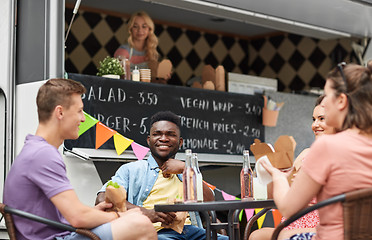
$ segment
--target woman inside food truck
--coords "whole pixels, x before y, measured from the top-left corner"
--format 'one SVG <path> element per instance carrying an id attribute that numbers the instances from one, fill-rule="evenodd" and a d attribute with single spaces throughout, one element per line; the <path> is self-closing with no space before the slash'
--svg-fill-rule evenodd
<path id="1" fill-rule="evenodd" d="M 170 77 L 170 73 L 166 78 L 162 79 L 156 79 L 158 64 L 159 54 L 157 50 L 158 43 L 158 39 L 154 32 L 155 27 L 154 23 L 150 17 L 146 12 L 142 11 L 137 12 L 133 13 L 128 23 L 128 30 L 129 36 L 126 44 L 122 45 L 115 51 L 114 56 L 123 59 L 121 60 L 127 59 L 130 63 L 131 72 L 135 69 L 135 65 L 139 69 L 151 69 L 151 81 L 153 82 L 166 83 Z"/>

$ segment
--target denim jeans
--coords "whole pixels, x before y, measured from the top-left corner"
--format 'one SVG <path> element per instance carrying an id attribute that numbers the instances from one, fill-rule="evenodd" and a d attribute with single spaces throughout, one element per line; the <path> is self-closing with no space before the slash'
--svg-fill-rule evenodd
<path id="1" fill-rule="evenodd" d="M 113 240 L 111 228 L 111 223 L 106 223 L 90 230 L 98 236 L 99 236 L 101 240 Z M 78 234 L 74 232 L 72 232 L 72 233 L 63 237 L 56 237 L 56 240 L 88 240 L 91 239 L 83 235 Z"/>
<path id="2" fill-rule="evenodd" d="M 177 240 L 201 240 L 206 239 L 206 233 L 205 229 L 197 227 L 193 225 L 185 225 L 182 233 L 180 234 L 175 231 L 171 229 L 163 229 L 159 231 L 158 232 L 158 240 L 172 239 Z M 218 234 L 218 240 L 229 240 L 228 236 L 225 236 Z"/>

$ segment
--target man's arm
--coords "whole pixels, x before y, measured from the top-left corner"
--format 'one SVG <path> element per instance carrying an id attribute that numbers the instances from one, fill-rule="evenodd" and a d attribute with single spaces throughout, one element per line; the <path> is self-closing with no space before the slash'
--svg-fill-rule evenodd
<path id="1" fill-rule="evenodd" d="M 210 187 L 203 182 L 203 200 L 204 202 L 213 201 L 215 200 L 213 192 L 213 190 L 209 188 Z"/>
<path id="2" fill-rule="evenodd" d="M 106 212 L 99 210 L 95 208 L 89 207 L 81 203 L 78 198 L 74 190 L 67 190 L 56 195 L 51 198 L 52 202 L 66 219 L 71 225 L 77 228 L 93 228 L 100 225 L 113 220 L 117 218 L 116 213 Z M 107 204 L 107 207 L 111 207 L 111 204 Z M 106 207 L 101 205 L 100 207 L 102 208 Z"/>
<path id="3" fill-rule="evenodd" d="M 173 212 L 169 212 L 165 213 L 161 212 L 157 212 L 153 209 L 147 209 L 133 204 L 127 201 L 126 200 L 126 205 L 128 210 L 131 209 L 136 208 L 140 209 L 142 213 L 150 219 L 153 223 L 157 222 L 161 222 L 166 224 L 167 225 L 171 224 L 174 220 L 176 216 L 177 215 Z M 97 195 L 95 205 L 99 204 L 101 202 L 105 201 L 105 192 L 101 192 Z"/>
<path id="4" fill-rule="evenodd" d="M 160 168 L 163 172 L 164 177 L 166 177 L 170 174 L 182 174 L 185 167 L 185 163 L 182 161 L 175 159 L 170 159 L 166 161 Z M 203 197 L 204 201 L 214 201 L 214 195 L 211 189 L 204 183 L 203 184 Z"/>
<path id="5" fill-rule="evenodd" d="M 183 161 L 175 159 L 169 159 L 165 162 L 164 162 L 162 166 L 159 166 L 163 173 L 163 176 L 166 177 L 168 176 L 168 178 L 170 174 L 182 174 L 184 170 L 185 166 L 185 164 Z"/>

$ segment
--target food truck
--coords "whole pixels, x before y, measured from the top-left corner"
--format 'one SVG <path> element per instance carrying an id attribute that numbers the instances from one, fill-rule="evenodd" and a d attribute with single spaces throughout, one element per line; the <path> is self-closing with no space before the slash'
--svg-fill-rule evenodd
<path id="1" fill-rule="evenodd" d="M 2 198 L 3 183 L 12 163 L 22 147 L 26 134 L 35 132 L 37 127 L 36 96 L 38 88 L 48 79 L 67 76 L 85 83 L 90 94 L 101 100 L 102 108 L 107 108 L 108 102 L 102 91 L 110 91 L 107 82 L 111 82 L 116 93 L 122 89 L 128 98 L 125 107 L 129 111 L 125 116 L 125 109 L 114 107 L 106 112 L 86 112 L 145 148 L 150 111 L 171 109 L 181 115 L 186 136 L 186 145 L 181 148 L 178 158 L 184 159 L 183 151 L 188 147 L 198 153 L 204 177 L 208 182 L 233 195 L 239 194 L 239 173 L 242 163 L 242 150 L 248 149 L 254 138 L 273 143 L 281 135 L 293 135 L 297 143 L 296 153 L 309 146 L 313 139 L 311 130 L 302 130 L 310 125 L 315 96 L 288 94 L 289 91 L 299 90 L 303 84 L 311 86 L 311 80 L 298 84 L 298 75 L 313 74 L 312 80 L 321 82 L 319 72 L 327 72 L 332 66 L 332 62 L 340 59 L 363 64 L 372 57 L 369 41 L 372 34 L 371 20 L 372 16 L 372 2 L 368 0 L 328 0 L 300 1 L 282 0 L 278 1 L 262 0 L 211 0 L 207 1 L 195 0 L 77 0 L 1 0 L 0 29 L 2 35 L 0 42 L 1 53 L 0 62 L 0 193 Z M 161 29 L 159 41 L 171 41 L 174 47 L 167 49 L 168 58 L 176 63 L 175 78 L 185 86 L 159 85 L 150 83 L 116 82 L 87 74 L 109 53 L 110 46 L 125 39 L 117 31 L 124 31 L 125 20 L 136 10 L 146 10 Z M 112 142 L 102 149 L 94 149 L 94 132 L 86 134 L 78 145 L 67 143 L 59 149 L 66 162 L 69 177 L 81 200 L 88 205 L 93 205 L 96 192 L 121 164 L 139 159 L 136 153 L 130 148 L 118 156 Z M 271 73 L 273 79 L 294 78 L 289 84 L 279 84 L 279 91 L 270 93 L 271 98 L 285 103 L 280 113 L 276 127 L 263 126 L 261 121 L 264 104 L 262 96 L 186 88 L 187 80 L 201 73 L 200 66 L 206 63 L 206 59 L 226 67 L 226 85 L 228 90 L 229 73 L 262 76 L 269 66 L 277 75 Z M 118 38 L 104 43 L 93 32 L 100 28 L 103 36 L 114 35 Z M 200 52 L 212 42 L 218 42 L 210 49 L 217 49 L 213 54 L 205 53 L 203 59 Z M 289 57 L 287 48 L 281 49 L 279 45 L 294 44 Z M 185 35 L 200 38 L 199 34 L 203 37 L 194 44 L 191 37 L 185 41 Z M 309 65 L 312 60 L 323 58 L 325 63 Z M 116 30 L 108 34 L 104 30 L 118 23 Z M 114 21 L 113 25 L 100 25 L 102 19 L 107 22 Z M 197 50 L 192 54 L 184 54 L 187 48 Z M 130 97 L 135 98 L 136 104 L 129 103 Z M 218 48 L 219 41 L 224 41 L 224 47 Z M 82 51 L 81 46 L 89 48 L 88 52 Z M 219 57 L 225 51 L 229 57 Z M 106 90 L 99 88 L 104 81 Z M 95 53 L 89 51 L 98 47 Z M 238 48 L 242 44 L 248 48 Z M 73 44 L 78 49 L 74 53 Z M 326 51 L 329 47 L 336 51 Z M 68 28 L 71 34 L 66 37 Z M 165 104 L 168 98 L 171 105 Z M 292 63 L 289 69 L 286 63 Z M 106 52 L 98 53 L 105 48 Z M 188 65 L 184 63 L 188 59 Z"/>

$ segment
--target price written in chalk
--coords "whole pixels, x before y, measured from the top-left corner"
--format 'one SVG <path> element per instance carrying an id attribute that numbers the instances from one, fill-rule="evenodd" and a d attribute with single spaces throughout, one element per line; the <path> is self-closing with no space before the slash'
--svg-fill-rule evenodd
<path id="1" fill-rule="evenodd" d="M 231 102 L 227 101 L 222 102 L 222 101 L 204 99 L 180 97 L 179 100 L 180 98 L 181 107 L 185 109 L 199 109 L 205 111 L 211 110 L 214 112 L 228 112 L 226 113 L 232 112 L 233 108 L 235 108 L 240 110 L 244 109 L 244 113 L 249 115 L 253 115 L 260 116 L 262 112 L 262 108 L 261 106 L 257 104 L 247 103 L 242 103 L 242 105 L 237 105 Z"/>
<path id="2" fill-rule="evenodd" d="M 257 105 L 253 105 L 250 103 L 246 103 L 245 106 L 245 113 L 251 115 L 257 115 L 257 116 L 261 115 L 262 111 L 262 107 Z"/>
<path id="3" fill-rule="evenodd" d="M 225 143 L 221 143 L 219 139 L 191 139 L 188 138 L 184 139 L 183 144 L 181 147 L 182 150 L 191 149 L 206 149 L 210 151 L 221 151 L 226 154 L 242 154 L 246 147 L 249 147 L 249 144 L 246 145 L 241 143 L 234 143 L 234 141 L 230 140 L 229 140 Z"/>
<path id="4" fill-rule="evenodd" d="M 111 103 L 123 103 L 126 101 L 134 99 L 140 105 L 145 105 L 154 106 L 158 104 L 158 97 L 156 93 L 150 92 L 141 91 L 134 94 L 130 95 L 122 88 L 115 88 L 111 87 L 107 89 L 100 87 L 90 86 L 86 94 L 83 94 L 82 97 L 83 100 L 91 101 L 95 101 Z"/>

